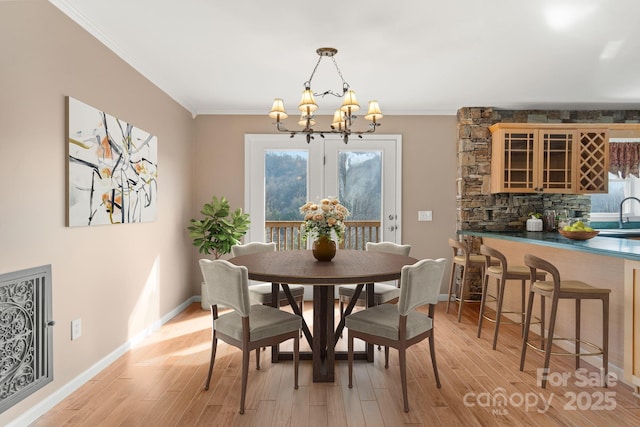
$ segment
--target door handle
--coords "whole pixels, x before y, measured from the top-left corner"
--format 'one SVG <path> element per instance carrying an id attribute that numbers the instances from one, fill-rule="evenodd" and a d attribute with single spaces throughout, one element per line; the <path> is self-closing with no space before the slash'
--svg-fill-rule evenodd
<path id="1" fill-rule="evenodd" d="M 390 231 L 395 231 L 397 228 L 397 226 L 389 226 L 388 229 Z"/>

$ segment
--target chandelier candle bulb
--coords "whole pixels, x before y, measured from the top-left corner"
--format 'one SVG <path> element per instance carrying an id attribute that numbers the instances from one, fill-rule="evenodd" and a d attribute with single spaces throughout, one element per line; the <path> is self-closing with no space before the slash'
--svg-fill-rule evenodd
<path id="1" fill-rule="evenodd" d="M 340 110 L 336 110 L 334 114 L 333 121 L 331 126 L 335 129 L 341 130 L 343 127 L 345 123 L 344 112 Z"/>
<path id="2" fill-rule="evenodd" d="M 359 110 L 359 105 L 356 98 L 355 92 L 352 90 L 348 90 L 344 98 L 343 105 L 342 103 L 341 110 L 344 112 L 349 114 Z"/>
<path id="3" fill-rule="evenodd" d="M 383 117 L 383 114 L 382 114 L 377 100 L 371 100 L 373 101 L 369 101 L 369 106 L 368 111 L 366 116 L 365 114 L 365 119 L 375 122 Z"/>
<path id="4" fill-rule="evenodd" d="M 318 106 L 316 102 L 315 103 L 314 95 L 310 88 L 306 88 L 303 93 L 301 101 L 299 106 L 299 110 L 303 113 L 310 114 L 318 110 Z"/>
<path id="5" fill-rule="evenodd" d="M 274 100 L 272 108 L 268 116 L 279 121 L 281 119 L 286 119 L 288 116 L 285 111 L 283 99 L 279 98 L 274 99 Z"/>

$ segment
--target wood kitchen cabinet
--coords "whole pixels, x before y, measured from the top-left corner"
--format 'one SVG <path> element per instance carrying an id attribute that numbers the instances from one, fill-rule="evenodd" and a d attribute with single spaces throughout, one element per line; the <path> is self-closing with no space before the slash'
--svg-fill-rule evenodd
<path id="1" fill-rule="evenodd" d="M 509 192 L 526 193 L 560 193 L 569 194 L 606 193 L 608 189 L 608 130 L 601 126 L 579 125 L 519 124 L 499 123 L 490 127 L 492 134 L 491 193 Z"/>

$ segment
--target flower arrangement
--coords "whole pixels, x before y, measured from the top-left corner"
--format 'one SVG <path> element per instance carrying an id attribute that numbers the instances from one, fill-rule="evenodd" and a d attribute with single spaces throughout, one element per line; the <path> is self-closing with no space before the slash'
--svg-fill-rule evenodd
<path id="1" fill-rule="evenodd" d="M 319 203 L 308 202 L 299 208 L 300 212 L 305 216 L 300 228 L 303 242 L 310 236 L 314 237 L 325 236 L 331 238 L 331 232 L 334 231 L 339 241 L 342 240 L 345 229 L 344 221 L 350 214 L 347 208 L 340 204 L 339 200 L 335 198 L 325 198 Z"/>

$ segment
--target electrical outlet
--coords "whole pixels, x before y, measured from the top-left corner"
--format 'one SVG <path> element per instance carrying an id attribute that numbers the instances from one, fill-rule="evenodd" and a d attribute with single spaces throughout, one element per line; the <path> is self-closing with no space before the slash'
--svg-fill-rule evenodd
<path id="1" fill-rule="evenodd" d="M 418 211 L 418 221 L 432 221 L 432 211 Z"/>
<path id="2" fill-rule="evenodd" d="M 71 340 L 75 340 L 79 338 L 82 334 L 82 330 L 81 319 L 79 318 L 71 321 Z"/>

